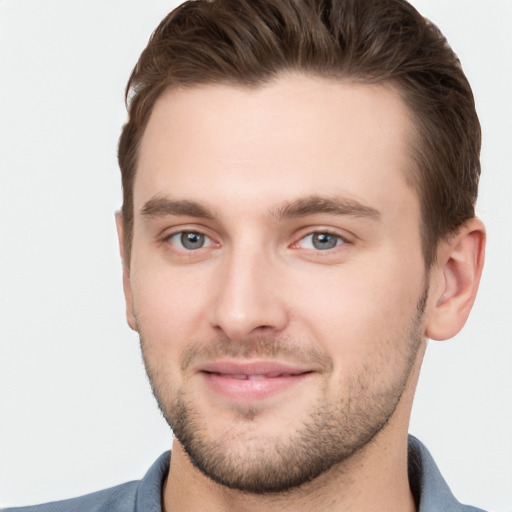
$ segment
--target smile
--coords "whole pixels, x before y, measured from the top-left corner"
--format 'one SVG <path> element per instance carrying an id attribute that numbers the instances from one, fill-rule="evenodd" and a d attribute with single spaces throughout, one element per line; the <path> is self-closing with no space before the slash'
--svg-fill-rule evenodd
<path id="1" fill-rule="evenodd" d="M 277 372 L 266 374 L 229 374 L 213 373 L 212 374 L 224 377 L 225 378 L 240 380 L 254 380 L 271 379 L 281 377 L 292 377 L 298 374 L 286 373 L 277 373 Z"/>
<path id="2" fill-rule="evenodd" d="M 197 368 L 197 373 L 206 389 L 210 393 L 218 400 L 225 401 L 229 403 L 253 403 L 275 397 L 290 391 L 302 382 L 316 373 L 313 369 L 272 361 L 247 361 L 225 360 L 204 364 Z"/>

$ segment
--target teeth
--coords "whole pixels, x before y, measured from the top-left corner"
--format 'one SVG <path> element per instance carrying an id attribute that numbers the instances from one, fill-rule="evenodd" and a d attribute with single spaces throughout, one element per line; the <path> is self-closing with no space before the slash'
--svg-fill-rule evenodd
<path id="1" fill-rule="evenodd" d="M 267 377 L 271 378 L 282 377 L 288 377 L 291 375 L 287 373 L 274 372 L 272 373 L 267 374 Z"/>
<path id="2" fill-rule="evenodd" d="M 285 377 L 289 377 L 291 374 L 285 374 L 274 372 L 275 373 L 252 375 L 241 374 L 243 375 L 227 374 L 226 373 L 225 377 L 234 379 L 239 380 L 260 380 L 270 378 Z"/>
<path id="3" fill-rule="evenodd" d="M 293 374 L 276 372 L 270 372 L 272 373 L 264 374 L 251 375 L 243 374 L 223 374 L 217 373 L 217 375 L 222 375 L 226 378 L 229 378 L 237 380 L 260 380 L 270 378 L 285 377 L 289 377 Z"/>

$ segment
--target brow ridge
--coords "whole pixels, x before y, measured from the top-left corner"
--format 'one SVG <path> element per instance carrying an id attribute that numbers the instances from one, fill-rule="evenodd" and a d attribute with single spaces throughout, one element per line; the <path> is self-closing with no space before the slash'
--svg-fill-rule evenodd
<path id="1" fill-rule="evenodd" d="M 363 204 L 356 200 L 348 198 L 334 197 L 327 197 L 314 195 L 287 202 L 275 209 L 272 213 L 277 218 L 289 218 L 302 217 L 317 214 L 329 214 L 358 217 L 368 217 L 377 220 L 380 218 L 380 212 L 374 208 Z"/>
<path id="2" fill-rule="evenodd" d="M 374 208 L 363 204 L 356 200 L 348 198 L 317 196 L 313 195 L 285 202 L 269 211 L 271 216 L 278 220 L 289 218 L 298 218 L 318 214 L 327 214 L 344 216 L 365 217 L 378 220 L 380 216 L 380 212 Z M 176 200 L 165 197 L 154 197 L 147 201 L 141 210 L 141 216 L 148 218 L 152 218 L 170 215 L 179 216 L 189 216 L 212 220 L 218 218 L 213 211 L 200 203 L 190 200 Z"/>
<path id="3" fill-rule="evenodd" d="M 175 200 L 164 197 L 154 197 L 147 201 L 141 210 L 142 217 L 151 218 L 169 215 L 198 217 L 208 219 L 214 219 L 216 216 L 210 209 L 194 201 L 186 200 Z"/>

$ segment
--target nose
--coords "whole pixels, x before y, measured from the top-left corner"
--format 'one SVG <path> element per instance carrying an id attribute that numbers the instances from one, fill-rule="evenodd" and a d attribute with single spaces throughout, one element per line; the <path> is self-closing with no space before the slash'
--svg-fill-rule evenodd
<path id="1" fill-rule="evenodd" d="M 288 320 L 288 309 L 286 305 L 278 265 L 270 255 L 266 255 L 261 251 L 255 251 L 248 248 L 233 251 L 223 263 L 223 269 L 219 274 L 217 282 L 218 288 L 212 309 L 212 317 L 211 322 L 213 327 L 231 340 L 246 340 L 251 337 L 266 334 L 278 334 L 286 327 Z"/>

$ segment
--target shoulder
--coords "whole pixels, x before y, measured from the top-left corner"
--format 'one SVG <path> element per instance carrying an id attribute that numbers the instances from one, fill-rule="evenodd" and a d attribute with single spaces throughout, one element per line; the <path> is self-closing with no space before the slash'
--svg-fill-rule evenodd
<path id="1" fill-rule="evenodd" d="M 442 476 L 433 458 L 425 446 L 417 439 L 409 435 L 408 465 L 410 486 L 416 501 L 419 505 L 419 512 L 486 512 L 481 509 L 471 506 L 461 504 L 454 496 L 446 482 Z"/>
<path id="2" fill-rule="evenodd" d="M 139 482 L 133 481 L 110 488 L 75 498 L 38 505 L 15 508 L 10 508 L 4 509 L 4 512 L 82 512 L 86 510 L 89 512 L 122 512 L 134 510 L 136 493 Z"/>
<path id="3" fill-rule="evenodd" d="M 161 512 L 161 497 L 162 487 L 168 473 L 170 458 L 170 452 L 166 452 L 159 457 L 148 470 L 142 480 L 129 482 L 103 490 L 75 498 L 38 505 L 4 509 L 0 512 Z"/>

